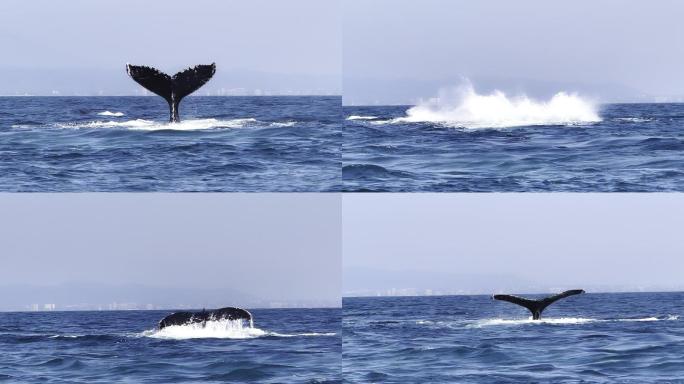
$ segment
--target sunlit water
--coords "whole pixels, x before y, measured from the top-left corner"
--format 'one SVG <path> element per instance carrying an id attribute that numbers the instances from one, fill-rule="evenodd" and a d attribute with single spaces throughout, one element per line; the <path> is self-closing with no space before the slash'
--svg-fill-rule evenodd
<path id="1" fill-rule="evenodd" d="M 339 190 L 341 183 L 341 97 L 187 97 L 180 105 L 182 122 L 175 124 L 168 123 L 168 104 L 159 97 L 0 97 L 0 191 L 330 191 Z"/>
<path id="2" fill-rule="evenodd" d="M 345 298 L 343 302 L 343 369 L 345 380 L 350 383 L 568 383 L 681 383 L 684 376 L 684 304 L 684 293 L 589 294 L 562 299 L 547 308 L 541 321 L 532 321 L 526 309 L 509 303 L 493 300 L 488 296 L 399 297 L 389 298 Z"/>

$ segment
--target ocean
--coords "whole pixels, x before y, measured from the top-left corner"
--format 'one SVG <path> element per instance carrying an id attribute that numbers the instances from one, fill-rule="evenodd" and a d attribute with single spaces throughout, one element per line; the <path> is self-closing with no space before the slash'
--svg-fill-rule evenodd
<path id="1" fill-rule="evenodd" d="M 168 104 L 160 96 L 149 97 L 0 97 L 0 191 L 63 192 L 125 191 L 129 192 L 150 191 L 176 192 L 185 191 L 226 191 L 261 192 L 336 191 L 341 188 L 341 97 L 209 97 L 199 96 L 185 98 L 180 106 L 181 123 L 170 125 Z"/>
<path id="2" fill-rule="evenodd" d="M 452 296 L 347 298 L 343 299 L 343 375 L 348 383 L 633 383 L 684 383 L 684 318 L 684 293 L 629 293 L 609 294 L 589 293 L 560 300 L 545 310 L 541 321 L 531 321 L 528 310 L 513 304 L 493 300 L 488 296 Z"/>
<path id="3" fill-rule="evenodd" d="M 172 327 L 156 330 L 157 322 L 172 311 L 23 312 L 0 313 L 0 382 L 91 383 L 129 382 L 134 383 L 226 383 L 340 383 L 341 345 L 341 309 L 258 309 L 250 310 L 254 317 L 254 327 L 234 321 L 210 322 L 204 328 L 199 325 Z"/>
<path id="4" fill-rule="evenodd" d="M 587 192 L 635 192 L 684 191 L 684 104 L 604 104 L 593 107 L 576 98 L 568 97 L 545 103 L 535 103 L 528 100 L 516 103 L 500 95 L 470 95 L 465 102 L 456 103 L 454 108 L 428 106 L 372 106 L 344 107 L 345 124 L 343 146 L 343 182 L 345 191 L 432 192 L 543 192 L 550 191 Z"/>

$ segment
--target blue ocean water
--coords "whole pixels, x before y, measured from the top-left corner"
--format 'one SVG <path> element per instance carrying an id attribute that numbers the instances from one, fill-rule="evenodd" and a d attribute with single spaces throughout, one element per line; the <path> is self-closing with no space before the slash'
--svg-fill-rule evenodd
<path id="1" fill-rule="evenodd" d="M 336 191 L 341 187 L 341 97 L 208 97 L 198 96 L 185 98 L 180 106 L 181 124 L 169 124 L 168 105 L 161 97 L 0 97 L 0 191 L 257 191 Z"/>
<path id="2" fill-rule="evenodd" d="M 498 119 L 495 104 L 477 118 L 505 127 L 488 128 L 486 122 L 475 127 L 456 123 L 432 122 L 418 119 L 404 119 L 410 106 L 376 106 L 344 107 L 345 124 L 343 143 L 343 182 L 345 191 L 443 191 L 516 192 L 537 191 L 609 192 L 628 191 L 684 191 L 684 104 L 606 104 L 597 108 L 601 121 L 566 124 L 541 124 L 516 127 Z M 559 113 L 553 109 L 545 113 Z"/>
<path id="3" fill-rule="evenodd" d="M 375 298 L 344 298 L 343 303 L 343 374 L 346 382 L 353 383 L 645 383 L 684 383 L 684 320 L 680 318 L 684 311 L 684 293 L 644 293 L 588 294 L 562 299 L 547 308 L 541 321 L 533 322 L 525 308 L 483 296 L 399 297 Z"/>
<path id="4" fill-rule="evenodd" d="M 91 383 L 129 382 L 134 383 L 170 383 L 174 382 L 209 383 L 340 383 L 341 328 L 341 309 L 273 309 L 251 310 L 254 317 L 254 327 L 215 323 L 210 327 L 176 327 L 155 331 L 156 323 L 170 312 L 164 311 L 41 312 L 0 313 L 0 382 Z"/>

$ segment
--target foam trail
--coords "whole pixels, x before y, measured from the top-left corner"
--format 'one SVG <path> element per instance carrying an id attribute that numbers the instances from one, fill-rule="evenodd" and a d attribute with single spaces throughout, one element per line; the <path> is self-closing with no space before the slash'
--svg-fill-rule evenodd
<path id="1" fill-rule="evenodd" d="M 485 319 L 468 325 L 468 327 L 473 327 L 478 328 L 487 326 L 508 325 L 520 325 L 529 324 L 533 325 L 544 324 L 583 324 L 597 321 L 596 319 L 582 318 L 544 318 L 540 320 L 533 320 L 531 317 L 527 319 Z"/>
<path id="2" fill-rule="evenodd" d="M 374 120 L 378 118 L 375 116 L 367 116 L 351 115 L 346 118 L 346 120 Z"/>
<path id="3" fill-rule="evenodd" d="M 303 337 L 324 336 L 335 336 L 336 334 L 337 333 L 331 332 L 326 333 L 314 332 L 309 332 L 294 334 L 283 334 L 272 332 L 267 335 L 282 337 Z"/>
<path id="4" fill-rule="evenodd" d="M 526 319 L 486 319 L 477 321 L 466 326 L 469 328 L 479 328 L 489 326 L 512 325 L 536 325 L 545 324 L 560 325 L 575 324 L 598 323 L 621 322 L 644 322 L 667 321 L 674 321 L 678 320 L 678 316 L 674 315 L 669 315 L 663 318 L 655 317 L 636 318 L 616 319 L 602 319 L 580 318 L 543 318 L 540 320 L 534 320 L 530 317 Z"/>
<path id="5" fill-rule="evenodd" d="M 164 123 L 156 121 L 140 119 L 121 121 L 94 121 L 74 123 L 62 123 L 55 125 L 59 128 L 70 129 L 120 128 L 121 129 L 154 131 L 155 130 L 177 130 L 186 131 L 250 127 L 289 127 L 293 126 L 297 123 L 293 121 L 279 122 L 262 122 L 252 118 L 242 118 L 222 120 L 211 118 L 206 119 L 184 120 L 178 123 Z"/>
<path id="6" fill-rule="evenodd" d="M 269 126 L 272 127 L 291 127 L 295 125 L 296 123 L 297 122 L 289 121 L 287 122 L 275 122 L 269 123 Z"/>
<path id="7" fill-rule="evenodd" d="M 642 123 L 654 121 L 650 118 L 632 117 L 624 117 L 622 118 L 615 118 L 615 120 L 619 121 L 637 123 Z"/>
<path id="8" fill-rule="evenodd" d="M 560 92 L 553 96 L 549 101 L 543 102 L 535 101 L 525 96 L 509 97 L 499 90 L 487 95 L 477 94 L 472 85 L 468 83 L 451 91 L 441 91 L 439 97 L 422 102 L 406 111 L 407 116 L 384 122 L 423 122 L 440 123 L 448 126 L 474 129 L 481 128 L 503 128 L 521 126 L 544 125 L 573 125 L 600 122 L 601 120 L 594 105 L 576 94 L 571 94 Z"/>
<path id="9" fill-rule="evenodd" d="M 110 116 L 119 117 L 124 116 L 124 113 L 122 112 L 112 112 L 107 110 L 102 112 L 97 113 L 98 115 L 105 116 Z"/>

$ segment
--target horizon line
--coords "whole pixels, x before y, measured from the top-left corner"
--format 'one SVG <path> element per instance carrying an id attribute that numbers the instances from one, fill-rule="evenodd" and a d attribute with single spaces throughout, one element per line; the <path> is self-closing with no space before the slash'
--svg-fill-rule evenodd
<path id="1" fill-rule="evenodd" d="M 499 293 L 474 293 L 472 294 L 450 294 L 428 295 L 360 295 L 348 296 L 343 294 L 341 298 L 367 298 L 410 297 L 440 297 L 463 296 L 491 296 Z M 621 294 L 644 293 L 684 293 L 684 289 L 679 290 L 663 290 L 641 291 L 585 291 L 585 294 Z M 554 293 L 552 292 L 540 292 L 534 293 L 524 292 L 515 292 L 516 295 L 546 295 Z"/>
<path id="2" fill-rule="evenodd" d="M 621 104 L 684 104 L 684 100 L 680 101 L 609 101 L 597 103 L 598 105 Z M 418 104 L 407 104 L 403 103 L 389 104 L 345 104 L 343 101 L 342 106 L 345 107 L 392 107 L 411 106 L 415 106 Z"/>
<path id="3" fill-rule="evenodd" d="M 206 309 L 207 308 L 170 308 L 148 309 L 95 309 L 89 310 L 77 309 L 71 310 L 67 309 L 51 310 L 4 310 L 0 309 L 0 313 L 25 313 L 48 312 L 54 313 L 61 312 L 122 312 L 145 311 L 182 311 Z M 317 307 L 292 307 L 288 306 L 280 307 L 246 307 L 250 310 L 268 310 L 301 309 L 341 309 L 342 305 L 337 306 Z"/>
<path id="4" fill-rule="evenodd" d="M 282 94 L 260 95 L 244 94 L 246 95 L 190 95 L 185 98 L 200 97 L 342 97 L 342 94 L 333 93 L 325 94 L 317 94 L 313 93 L 311 94 Z M 21 95 L 15 94 L 11 95 L 0 95 L 0 97 L 15 97 L 19 98 L 24 97 L 48 97 L 52 98 L 67 97 L 160 97 L 154 94 L 144 95 L 136 95 L 130 94 L 120 95 L 122 94 L 114 95 L 38 95 L 27 94 Z"/>

